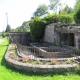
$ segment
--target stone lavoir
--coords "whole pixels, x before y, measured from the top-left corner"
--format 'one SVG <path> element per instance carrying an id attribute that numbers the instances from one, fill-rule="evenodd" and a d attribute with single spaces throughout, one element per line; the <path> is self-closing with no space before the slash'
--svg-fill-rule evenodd
<path id="1" fill-rule="evenodd" d="M 72 46 L 78 49 L 80 49 L 80 25 L 75 24 L 77 25 L 73 24 L 56 24 L 52 23 L 52 24 L 46 26 L 44 37 L 44 42 L 55 43 L 53 44 L 64 46 Z"/>

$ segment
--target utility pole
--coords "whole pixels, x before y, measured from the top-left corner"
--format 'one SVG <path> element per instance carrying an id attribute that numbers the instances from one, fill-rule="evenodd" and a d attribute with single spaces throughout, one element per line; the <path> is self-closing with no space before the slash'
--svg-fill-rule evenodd
<path id="1" fill-rule="evenodd" d="M 8 27 L 8 13 L 6 13 L 6 15 L 7 25 Z"/>

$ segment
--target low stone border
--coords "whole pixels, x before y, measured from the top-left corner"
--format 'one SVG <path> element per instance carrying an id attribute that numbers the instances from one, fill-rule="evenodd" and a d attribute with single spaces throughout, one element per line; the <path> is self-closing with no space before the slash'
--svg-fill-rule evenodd
<path id="1" fill-rule="evenodd" d="M 8 64 L 14 68 L 18 69 L 19 70 L 23 70 L 27 72 L 29 71 L 33 72 L 37 72 L 41 73 L 48 72 L 46 73 L 51 72 L 59 72 L 69 69 L 73 69 L 78 65 L 76 64 L 70 64 L 56 65 L 45 65 L 35 64 L 23 63 L 16 60 L 14 60 L 10 58 L 9 59 L 9 55 L 8 50 L 5 55 L 5 59 Z"/>

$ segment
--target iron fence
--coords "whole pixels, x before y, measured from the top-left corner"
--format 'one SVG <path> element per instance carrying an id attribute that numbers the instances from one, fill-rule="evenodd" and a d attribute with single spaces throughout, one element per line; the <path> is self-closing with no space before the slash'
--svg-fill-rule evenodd
<path id="1" fill-rule="evenodd" d="M 70 46 L 60 47 L 55 46 L 51 46 L 45 47 L 47 46 L 41 47 L 40 46 L 38 47 L 34 45 L 35 46 L 24 46 L 18 43 L 18 42 L 16 43 L 17 47 L 18 55 L 21 56 L 28 56 L 33 59 L 35 58 L 36 60 L 37 58 L 40 59 L 38 58 L 43 59 L 47 59 L 45 60 L 53 58 L 60 59 L 80 59 L 80 50 Z"/>

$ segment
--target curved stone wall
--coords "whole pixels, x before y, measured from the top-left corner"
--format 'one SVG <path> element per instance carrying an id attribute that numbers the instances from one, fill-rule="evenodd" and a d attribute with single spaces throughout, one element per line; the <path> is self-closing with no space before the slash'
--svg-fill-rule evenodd
<path id="1" fill-rule="evenodd" d="M 14 68 L 18 69 L 19 70 L 23 70 L 27 72 L 28 71 L 34 72 L 38 72 L 41 73 L 39 72 L 43 73 L 48 72 L 46 73 L 51 72 L 57 72 L 67 70 L 69 68 L 70 69 L 74 69 L 74 67 L 78 64 L 72 64 L 58 65 L 43 65 L 37 64 L 23 63 L 16 60 L 14 60 L 10 58 L 9 59 L 9 55 L 8 50 L 5 55 L 5 59 L 8 64 Z"/>

